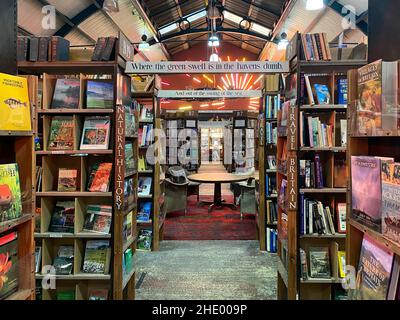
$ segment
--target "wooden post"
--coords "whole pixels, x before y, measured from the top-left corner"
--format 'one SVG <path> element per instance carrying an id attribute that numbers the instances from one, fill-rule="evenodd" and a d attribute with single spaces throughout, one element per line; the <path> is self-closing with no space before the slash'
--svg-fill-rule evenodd
<path id="1" fill-rule="evenodd" d="M 2 21 L 2 27 L 0 33 L 1 44 L 0 49 L 0 72 L 5 73 L 16 75 L 17 73 L 17 0 L 0 0 L 0 21 Z"/>

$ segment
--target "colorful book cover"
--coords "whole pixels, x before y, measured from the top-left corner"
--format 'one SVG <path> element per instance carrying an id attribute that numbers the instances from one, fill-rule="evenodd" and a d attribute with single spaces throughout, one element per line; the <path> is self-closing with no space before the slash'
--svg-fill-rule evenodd
<path id="1" fill-rule="evenodd" d="M 381 160 L 374 157 L 360 156 L 351 156 L 351 163 L 352 195 L 352 218 L 359 222 L 376 231 L 381 233 L 381 221 L 382 217 L 381 200 Z"/>
<path id="2" fill-rule="evenodd" d="M 63 192 L 77 191 L 77 182 L 78 170 L 76 169 L 69 169 L 61 168 L 59 169 L 58 182 L 58 191 Z"/>
<path id="3" fill-rule="evenodd" d="M 329 248 L 325 247 L 317 247 L 309 249 L 310 271 L 310 278 L 320 278 L 322 279 L 327 278 L 331 278 L 330 258 L 329 253 Z"/>
<path id="4" fill-rule="evenodd" d="M 54 91 L 53 98 L 51 106 L 52 109 L 58 109 L 62 108 L 71 109 L 76 109 L 79 107 L 80 93 L 80 79 L 57 79 L 56 84 Z"/>
<path id="5" fill-rule="evenodd" d="M 125 106 L 125 135 L 128 137 L 132 137 L 136 135 L 137 133 L 138 128 L 137 128 L 135 112 L 132 107 L 128 106 Z"/>
<path id="6" fill-rule="evenodd" d="M 110 255 L 110 244 L 109 240 L 87 240 L 84 260 L 82 272 L 86 273 L 107 274 L 108 272 L 108 266 Z"/>
<path id="7" fill-rule="evenodd" d="M 338 88 L 337 86 L 338 94 L 338 104 L 343 104 L 343 105 L 347 104 L 347 100 L 348 84 L 348 80 L 346 79 L 339 79 L 338 82 Z"/>
<path id="8" fill-rule="evenodd" d="M 4 130 L 7 131 L 28 131 L 32 130 L 31 119 L 31 108 L 29 98 L 27 79 L 26 78 L 0 73 L 0 131 Z"/>
<path id="9" fill-rule="evenodd" d="M 124 218 L 123 229 L 123 237 L 124 241 L 129 241 L 133 236 L 133 229 L 133 212 L 129 212 Z"/>
<path id="10" fill-rule="evenodd" d="M 109 293 L 108 289 L 89 289 L 88 294 L 88 300 L 108 300 L 108 297 Z"/>
<path id="11" fill-rule="evenodd" d="M 125 179 L 124 184 L 124 209 L 126 210 L 133 205 L 136 199 L 135 190 L 133 180 L 133 178 L 128 178 L 130 179 Z"/>
<path id="12" fill-rule="evenodd" d="M 141 196 L 150 195 L 152 182 L 152 178 L 150 177 L 141 177 L 139 178 L 138 187 L 138 192 L 139 196 Z"/>
<path id="13" fill-rule="evenodd" d="M 97 81 L 92 80 L 88 80 L 87 85 L 87 91 L 86 98 L 87 108 L 99 108 L 112 109 L 114 106 L 114 84 L 111 82 L 96 80 Z"/>
<path id="14" fill-rule="evenodd" d="M 65 246 L 60 246 L 58 252 L 57 256 L 54 258 L 53 265 L 56 271 L 57 276 L 58 275 L 67 275 L 71 274 L 73 270 L 74 260 L 74 247 L 69 245 Z"/>
<path id="15" fill-rule="evenodd" d="M 112 163 L 101 163 L 93 166 L 90 174 L 88 190 L 91 192 L 107 192 L 109 191 L 110 179 L 112 168 Z"/>
<path id="16" fill-rule="evenodd" d="M 378 243 L 372 238 L 365 234 L 364 237 L 361 249 L 356 282 L 356 287 L 354 295 L 355 300 L 386 300 L 390 279 L 394 255 L 389 251 Z"/>
<path id="17" fill-rule="evenodd" d="M 358 94 L 357 105 L 357 124 L 358 132 L 362 134 L 374 134 L 376 129 L 380 129 L 382 126 L 382 61 L 380 60 L 358 69 L 358 86 L 357 90 Z"/>
<path id="18" fill-rule="evenodd" d="M 21 193 L 18 164 L 6 164 L 0 165 L 0 222 L 6 221 L 19 218 L 22 214 L 22 206 Z"/>
<path id="19" fill-rule="evenodd" d="M 94 150 L 92 149 L 104 150 L 108 149 L 109 140 L 110 134 L 110 117 L 109 116 L 105 117 L 89 117 L 85 118 L 80 147 L 81 150 Z"/>
<path id="20" fill-rule="evenodd" d="M 50 132 L 48 144 L 48 150 L 73 150 L 74 146 L 74 139 L 73 135 L 74 129 L 74 121 L 72 116 L 54 116 L 51 121 Z"/>
<path id="21" fill-rule="evenodd" d="M 133 144 L 131 143 L 126 143 L 125 146 L 125 175 L 129 175 L 135 172 L 136 168 L 135 163 L 133 151 Z"/>
<path id="22" fill-rule="evenodd" d="M 18 275 L 19 271 L 18 264 L 18 236 L 17 232 L 12 232 L 10 233 L 1 235 L 0 238 L 0 299 L 2 299 L 16 291 L 18 288 L 19 277 Z"/>
<path id="23" fill-rule="evenodd" d="M 139 209 L 137 217 L 137 221 L 140 222 L 149 222 L 150 220 L 152 204 L 151 202 L 141 202 L 139 206 Z"/>
<path id="24" fill-rule="evenodd" d="M 109 234 L 111 226 L 112 216 L 112 207 L 108 205 L 88 205 L 87 210 L 83 231 L 99 233 L 105 234 Z"/>
<path id="25" fill-rule="evenodd" d="M 384 236 L 391 240 L 400 244 L 400 163 L 391 163 L 383 162 L 382 165 L 382 232 Z"/>
<path id="26" fill-rule="evenodd" d="M 67 291 L 63 291 L 57 292 L 57 300 L 75 300 L 75 291 L 71 290 Z"/>
<path id="27" fill-rule="evenodd" d="M 331 98 L 329 90 L 327 86 L 322 84 L 314 84 L 314 88 L 316 93 L 317 100 L 319 104 L 328 104 L 331 102 Z"/>
<path id="28" fill-rule="evenodd" d="M 49 227 L 49 232 L 61 232 L 72 233 L 74 232 L 75 210 L 75 205 L 74 201 L 58 201 L 55 206 L 52 215 Z"/>
<path id="29" fill-rule="evenodd" d="M 151 251 L 152 243 L 152 230 L 146 229 L 141 229 L 139 232 L 138 236 L 137 245 L 137 250 L 150 251 Z"/>

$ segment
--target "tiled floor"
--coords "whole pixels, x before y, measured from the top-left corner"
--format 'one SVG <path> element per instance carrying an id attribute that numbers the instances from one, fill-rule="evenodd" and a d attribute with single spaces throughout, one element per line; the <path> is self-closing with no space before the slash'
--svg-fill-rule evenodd
<path id="1" fill-rule="evenodd" d="M 151 300 L 155 299 L 166 300 L 181 299 L 185 300 L 204 299 L 235 300 L 276 299 L 277 270 L 276 265 L 277 258 L 275 254 L 262 253 L 258 249 L 258 241 L 163 241 L 159 252 L 138 252 L 137 262 L 138 266 L 137 279 L 138 281 L 136 293 L 138 300 Z"/>

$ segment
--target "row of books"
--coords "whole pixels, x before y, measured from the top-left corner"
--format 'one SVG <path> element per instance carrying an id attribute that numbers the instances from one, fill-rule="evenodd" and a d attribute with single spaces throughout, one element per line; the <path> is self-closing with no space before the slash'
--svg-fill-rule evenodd
<path id="1" fill-rule="evenodd" d="M 348 80 L 345 78 L 341 78 L 337 80 L 337 97 L 335 102 L 332 98 L 332 95 L 329 89 L 328 85 L 324 84 L 315 83 L 311 83 L 313 77 L 309 75 L 304 75 L 301 79 L 302 88 L 305 87 L 307 94 L 307 101 L 309 105 L 315 105 L 315 100 L 320 105 L 337 103 L 341 105 L 347 104 Z M 302 99 L 304 103 L 304 100 L 305 95 L 302 91 Z"/>
<path id="2" fill-rule="evenodd" d="M 306 115 L 303 111 L 300 111 L 300 146 L 305 146 L 318 148 L 319 147 L 331 147 L 335 146 L 335 140 L 334 125 L 325 123 L 321 121 L 319 117 L 315 117 Z M 342 120 L 346 123 L 346 118 Z M 342 134 L 346 134 L 345 132 Z"/>
<path id="3" fill-rule="evenodd" d="M 284 79 L 282 74 L 276 73 L 278 74 L 265 75 L 265 90 L 267 93 L 270 92 L 276 92 L 282 90 L 284 87 Z"/>
<path id="4" fill-rule="evenodd" d="M 316 153 L 314 155 L 314 160 L 305 160 L 303 159 L 299 160 L 299 184 L 300 188 L 325 188 L 325 182 L 324 175 L 320 158 L 320 154 Z"/>
<path id="5" fill-rule="evenodd" d="M 280 109 L 281 103 L 281 98 L 280 94 L 278 95 L 267 95 L 266 98 L 266 103 L 265 114 L 267 119 L 273 119 L 277 118 L 278 110 Z"/>
<path id="6" fill-rule="evenodd" d="M 55 85 L 52 100 L 49 108 L 54 109 L 78 109 L 82 105 L 86 106 L 87 109 L 112 109 L 114 106 L 114 85 L 112 80 L 101 79 L 91 80 L 85 80 L 85 89 L 81 88 L 81 79 L 69 77 L 58 78 Z M 81 90 L 84 90 L 84 95 L 83 97 L 84 101 L 81 101 Z"/>
<path id="7" fill-rule="evenodd" d="M 70 53 L 70 42 L 62 37 L 56 36 L 48 37 L 18 36 L 17 41 L 17 61 L 29 61 L 33 62 L 40 61 L 68 61 Z"/>
<path id="8" fill-rule="evenodd" d="M 326 33 L 315 33 L 313 34 L 301 34 L 302 51 L 306 61 L 332 60 L 329 44 Z"/>
<path id="9" fill-rule="evenodd" d="M 276 223 L 278 219 L 278 213 L 277 202 L 272 200 L 266 200 L 266 218 L 267 222 L 272 223 Z"/>
<path id="10" fill-rule="evenodd" d="M 270 122 L 266 122 L 265 126 L 266 128 L 265 133 L 266 131 L 266 143 L 269 144 L 277 144 L 277 127 L 274 123 Z"/>
<path id="11" fill-rule="evenodd" d="M 346 277 L 346 270 L 345 251 L 339 250 L 339 246 L 336 242 L 332 242 L 330 246 L 314 247 L 310 247 L 306 250 L 302 248 L 299 249 L 301 278 L 304 281 L 311 279 L 333 279 L 335 280 Z"/>
<path id="12" fill-rule="evenodd" d="M 267 227 L 266 230 L 266 248 L 267 252 L 274 253 L 278 252 L 277 251 L 277 242 L 278 236 L 277 231 L 276 229 L 272 229 Z"/>
<path id="13" fill-rule="evenodd" d="M 92 57 L 92 61 L 111 61 L 115 60 L 115 49 L 117 41 L 117 37 L 99 37 L 96 43 L 93 53 Z"/>
<path id="14" fill-rule="evenodd" d="M 266 195 L 267 197 L 277 195 L 277 188 L 276 183 L 277 185 L 276 176 L 277 175 L 266 175 L 265 179 L 266 191 Z"/>
<path id="15" fill-rule="evenodd" d="M 337 206 L 336 218 L 331 207 L 323 205 L 321 201 L 306 198 L 302 192 L 300 195 L 300 234 L 303 235 L 311 234 L 326 235 L 334 235 L 338 233 L 343 234 L 346 232 L 346 203 L 338 203 Z"/>
<path id="16" fill-rule="evenodd" d="M 80 142 L 80 150 L 107 150 L 109 146 L 111 120 L 109 116 L 98 116 L 94 117 L 90 116 L 91 117 L 85 117 Z M 48 150 L 52 151 L 59 150 L 74 150 L 74 133 L 76 125 L 73 116 L 53 116 L 51 119 L 50 132 L 48 144 Z"/>
<path id="17" fill-rule="evenodd" d="M 111 255 L 110 240 L 87 240 L 85 244 L 85 252 L 83 262 L 81 268 L 78 272 L 90 274 L 108 274 L 110 265 Z M 58 249 L 57 254 L 52 261 L 52 265 L 55 269 L 55 275 L 71 275 L 74 271 L 74 246 L 70 245 L 61 245 Z M 37 246 L 35 252 L 36 264 L 37 273 L 41 272 L 40 267 L 40 263 L 42 256 L 42 248 Z"/>
<path id="18" fill-rule="evenodd" d="M 376 231 L 383 234 L 383 236 L 399 244 L 400 244 L 400 201 L 399 197 L 400 191 L 400 163 L 394 162 L 393 158 L 376 157 L 366 156 L 351 156 L 351 163 L 352 202 L 352 218 L 359 222 Z"/>
<path id="19" fill-rule="evenodd" d="M 142 147 L 150 146 L 153 142 L 154 136 L 153 128 L 153 124 L 149 124 L 145 125 L 141 128 L 138 129 L 138 136 L 139 146 Z"/>

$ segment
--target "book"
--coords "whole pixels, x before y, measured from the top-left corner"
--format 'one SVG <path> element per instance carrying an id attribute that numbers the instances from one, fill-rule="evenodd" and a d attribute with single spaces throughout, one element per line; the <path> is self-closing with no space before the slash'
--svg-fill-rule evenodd
<path id="1" fill-rule="evenodd" d="M 38 61 L 39 61 L 43 62 L 48 61 L 49 55 L 49 49 L 50 37 L 39 37 L 38 57 Z"/>
<path id="2" fill-rule="evenodd" d="M 307 91 L 308 99 L 308 101 L 310 105 L 314 105 L 315 103 L 314 97 L 311 85 L 310 80 L 308 75 L 305 75 L 304 78 Z"/>
<path id="3" fill-rule="evenodd" d="M 101 53 L 101 60 L 104 61 L 110 61 L 114 60 L 115 46 L 116 46 L 117 38 L 115 37 L 107 37 L 106 45 L 105 46 Z"/>
<path id="4" fill-rule="evenodd" d="M 19 281 L 19 270 L 18 247 L 18 233 L 14 231 L 13 232 L 7 233 L 0 235 L 0 299 L 7 297 L 18 289 Z"/>
<path id="5" fill-rule="evenodd" d="M 344 147 L 347 145 L 347 120 L 345 119 L 340 119 L 340 130 L 341 146 Z"/>
<path id="6" fill-rule="evenodd" d="M 28 131 L 32 130 L 31 117 L 31 108 L 28 91 L 28 86 L 27 79 L 23 77 L 19 77 L 6 74 L 0 73 L 0 131 Z"/>
<path id="7" fill-rule="evenodd" d="M 100 61 L 101 59 L 102 53 L 104 50 L 107 44 L 107 38 L 105 37 L 99 37 L 97 41 L 95 47 L 92 58 L 92 61 Z"/>
<path id="8" fill-rule="evenodd" d="M 28 53 L 30 38 L 25 36 L 18 36 L 17 39 L 17 60 L 18 62 L 23 61 L 28 61 L 29 55 L 29 51 Z"/>
<path id="9" fill-rule="evenodd" d="M 42 247 L 40 246 L 36 246 L 35 249 L 35 273 L 39 273 L 41 269 L 42 250 Z"/>
<path id="10" fill-rule="evenodd" d="M 108 297 L 109 293 L 108 289 L 94 289 L 94 288 L 88 290 L 88 300 L 108 300 Z"/>
<path id="11" fill-rule="evenodd" d="M 385 161 L 382 165 L 382 171 L 381 175 L 382 183 L 382 232 L 385 237 L 399 244 L 400 244 L 400 163 L 385 163 Z"/>
<path id="12" fill-rule="evenodd" d="M 112 163 L 105 162 L 107 163 L 96 163 L 91 166 L 90 171 L 88 182 L 87 190 L 91 192 L 109 192 L 110 180 L 112 169 Z"/>
<path id="13" fill-rule="evenodd" d="M 135 172 L 136 168 L 133 151 L 133 144 L 130 142 L 125 144 L 125 176 L 127 176 L 132 174 Z"/>
<path id="14" fill-rule="evenodd" d="M 382 212 L 381 203 L 381 160 L 375 157 L 359 156 L 351 156 L 351 170 L 352 192 L 352 218 L 378 232 L 381 232 L 381 226 Z"/>
<path id="15" fill-rule="evenodd" d="M 388 291 L 393 259 L 394 258 L 393 253 L 389 251 L 382 245 L 366 234 L 365 234 L 362 242 L 358 267 L 355 292 L 353 292 L 355 300 L 386 300 Z"/>
<path id="16" fill-rule="evenodd" d="M 124 242 L 127 242 L 132 239 L 133 235 L 133 212 L 129 212 L 124 218 L 123 227 L 123 236 Z"/>
<path id="17" fill-rule="evenodd" d="M 152 243 L 152 230 L 146 229 L 140 229 L 139 231 L 137 243 L 137 250 L 147 251 L 151 251 Z"/>
<path id="18" fill-rule="evenodd" d="M 338 255 L 337 260 L 338 258 L 338 263 L 339 277 L 341 278 L 345 278 L 346 274 L 346 255 L 345 251 L 337 251 Z"/>
<path id="19" fill-rule="evenodd" d="M 347 103 L 347 96 L 348 86 L 348 82 L 347 78 L 343 78 L 345 79 L 338 79 L 337 84 L 338 103 L 339 104 L 346 105 Z"/>
<path id="20" fill-rule="evenodd" d="M 331 278 L 330 257 L 329 252 L 329 248 L 325 247 L 309 247 L 309 259 L 310 273 L 310 277 L 316 279 L 322 279 Z"/>
<path id="21" fill-rule="evenodd" d="M 39 38 L 37 37 L 31 37 L 30 41 L 29 42 L 29 56 L 28 60 L 32 62 L 34 62 L 38 61 L 39 45 Z"/>
<path id="22" fill-rule="evenodd" d="M 52 101 L 51 106 L 52 109 L 58 109 L 62 108 L 69 109 L 78 109 L 80 100 L 80 79 L 57 79 L 55 87 Z"/>
<path id="23" fill-rule="evenodd" d="M 73 290 L 68 290 L 66 291 L 58 291 L 56 295 L 57 300 L 75 300 L 75 291 Z"/>
<path id="24" fill-rule="evenodd" d="M 1 164 L 0 167 L 0 222 L 16 219 L 22 216 L 22 203 L 20 182 L 18 164 L 14 163 L 9 164 Z"/>
<path id="25" fill-rule="evenodd" d="M 104 117 L 85 117 L 84 125 L 82 135 L 80 147 L 81 150 L 96 150 L 94 149 L 103 150 L 107 150 L 109 145 L 110 131 L 110 119 L 109 115 Z"/>
<path id="26" fill-rule="evenodd" d="M 357 119 L 357 131 L 361 134 L 375 135 L 379 129 L 388 130 L 397 130 L 398 124 L 398 90 L 399 86 L 398 73 L 398 61 L 386 62 L 379 60 L 358 69 L 357 91 L 359 99 L 357 101 L 356 113 Z"/>
<path id="27" fill-rule="evenodd" d="M 347 214 L 346 211 L 347 211 L 347 207 L 346 203 L 338 203 L 337 206 L 337 229 L 338 233 L 345 234 L 346 232 L 347 219 L 346 221 Z"/>
<path id="28" fill-rule="evenodd" d="M 53 210 L 49 226 L 49 232 L 74 233 L 75 209 L 75 201 L 57 201 L 57 202 Z"/>
<path id="29" fill-rule="evenodd" d="M 141 196 L 146 196 L 150 195 L 152 184 L 152 177 L 139 177 L 138 186 L 138 195 Z"/>
<path id="30" fill-rule="evenodd" d="M 151 214 L 152 204 L 151 202 L 142 202 L 139 204 L 139 208 L 137 216 L 137 222 L 140 223 L 145 223 L 150 221 Z"/>
<path id="31" fill-rule="evenodd" d="M 133 178 L 129 178 L 124 180 L 124 210 L 128 210 L 129 209 L 135 204 L 137 196 L 136 195 L 136 190 L 134 187 L 134 182 Z"/>
<path id="32" fill-rule="evenodd" d="M 135 113 L 132 107 L 128 106 L 124 106 L 125 110 L 125 133 L 126 137 L 134 137 L 137 133 L 138 129 L 136 121 L 137 120 L 136 117 Z"/>
<path id="33" fill-rule="evenodd" d="M 61 192 L 65 192 L 76 191 L 77 189 L 77 181 L 78 171 L 77 169 L 73 169 L 59 168 L 58 179 L 58 186 L 57 191 Z"/>
<path id="34" fill-rule="evenodd" d="M 307 280 L 308 278 L 308 268 L 307 259 L 307 255 L 304 249 L 300 248 L 299 250 L 300 254 L 300 260 L 301 276 L 302 280 Z"/>
<path id="35" fill-rule="evenodd" d="M 99 108 L 112 109 L 114 106 L 114 85 L 111 81 L 91 80 L 87 80 L 86 103 L 86 108 Z"/>
<path id="36" fill-rule="evenodd" d="M 52 36 L 50 42 L 50 48 L 51 53 L 49 61 L 69 61 L 70 55 L 70 41 L 62 37 L 56 36 Z"/>
<path id="37" fill-rule="evenodd" d="M 314 87 L 318 103 L 321 104 L 328 104 L 331 102 L 331 98 L 329 90 L 327 86 L 322 84 L 314 84 Z"/>
<path id="38" fill-rule="evenodd" d="M 398 298 L 400 294 L 399 289 L 400 281 L 400 257 L 399 255 L 395 255 L 393 266 L 391 272 L 390 284 L 388 289 L 387 300 L 399 300 Z"/>
<path id="39" fill-rule="evenodd" d="M 56 275 L 69 275 L 71 274 L 73 270 L 74 260 L 74 247 L 72 246 L 66 245 L 64 246 L 60 246 L 58 250 L 57 256 L 55 257 L 53 262 L 53 266 L 55 269 Z"/>
<path id="40" fill-rule="evenodd" d="M 74 121 L 72 116 L 53 116 L 51 120 L 49 140 L 48 143 L 48 150 L 52 151 L 55 150 L 74 150 Z"/>
<path id="41" fill-rule="evenodd" d="M 89 240 L 86 242 L 86 246 L 82 272 L 85 273 L 108 274 L 109 270 L 110 258 L 111 254 L 110 241 L 108 240 Z"/>
<path id="42" fill-rule="evenodd" d="M 92 232 L 104 234 L 109 234 L 111 226 L 112 218 L 112 206 L 108 205 L 96 205 L 88 205 L 87 208 L 84 226 L 83 227 L 83 231 L 88 232 Z"/>

